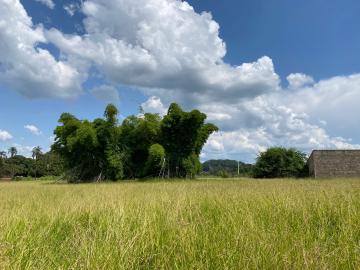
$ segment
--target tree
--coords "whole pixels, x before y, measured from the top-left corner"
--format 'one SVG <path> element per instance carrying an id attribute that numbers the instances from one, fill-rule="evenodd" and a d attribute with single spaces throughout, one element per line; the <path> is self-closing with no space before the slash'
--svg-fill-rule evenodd
<path id="1" fill-rule="evenodd" d="M 89 181 L 106 179 L 121 179 L 123 176 L 121 145 L 117 144 L 120 130 L 117 124 L 117 116 L 118 112 L 115 106 L 111 104 L 107 106 L 104 115 L 106 119 L 95 119 L 93 122 L 85 120 L 80 120 L 68 113 L 62 114 L 59 120 L 60 125 L 55 129 L 54 133 L 56 137 L 52 148 L 55 153 L 59 154 L 64 161 L 64 165 L 68 174 L 69 180 L 77 182 L 82 181 Z"/>
<path id="2" fill-rule="evenodd" d="M 5 168 L 6 152 L 4 151 L 0 151 L 0 177 L 4 176 L 5 172 Z"/>
<path id="3" fill-rule="evenodd" d="M 252 173 L 252 169 L 253 165 L 252 164 L 248 164 L 234 160 L 208 160 L 202 164 L 202 170 L 204 174 L 210 175 L 214 175 L 223 177 L 224 175 L 233 176 L 238 176 L 238 172 L 241 176 L 250 176 Z"/>
<path id="4" fill-rule="evenodd" d="M 64 170 L 63 167 L 63 162 L 59 156 L 55 152 L 41 153 L 41 148 L 35 149 L 34 147 L 34 151 L 37 155 L 33 154 L 33 158 L 27 158 L 23 156 L 19 155 L 15 155 L 12 157 L 6 158 L 6 152 L 0 152 L 0 177 L 9 177 L 22 176 L 26 177 L 29 176 L 33 177 L 50 176 L 58 176 L 62 174 Z"/>
<path id="5" fill-rule="evenodd" d="M 80 120 L 68 113 L 62 114 L 59 120 L 59 124 L 54 131 L 56 137 L 52 150 L 62 158 L 68 175 L 75 182 L 100 180 L 104 179 L 119 180 L 125 178 L 134 178 L 156 176 L 167 167 L 167 174 L 173 177 L 194 177 L 200 170 L 201 166 L 199 156 L 202 148 L 211 133 L 217 130 L 216 126 L 205 122 L 206 115 L 196 110 L 189 112 L 184 112 L 176 103 L 170 106 L 168 115 L 162 119 L 158 114 L 147 113 L 136 116 L 128 116 L 120 126 L 117 119 L 118 111 L 114 105 L 110 104 L 105 108 L 104 118 L 99 118 L 92 121 Z"/>
<path id="6" fill-rule="evenodd" d="M 35 159 L 35 169 L 34 167 L 35 173 L 35 178 L 37 178 L 38 170 L 37 166 L 37 162 L 39 158 L 42 154 L 41 147 L 39 146 L 32 148 L 32 157 L 34 161 Z"/>
<path id="7" fill-rule="evenodd" d="M 197 110 L 194 110 L 190 112 L 184 112 L 177 103 L 170 104 L 170 106 L 167 114 L 161 122 L 161 143 L 165 149 L 168 166 L 168 172 L 170 176 L 181 177 L 185 177 L 189 172 L 189 168 L 192 167 L 190 174 L 192 175 L 197 170 L 192 170 L 197 167 L 200 153 L 209 136 L 219 129 L 214 125 L 209 123 L 205 125 L 206 115 Z M 193 163 L 190 167 L 190 163 Z"/>
<path id="8" fill-rule="evenodd" d="M 183 159 L 182 163 L 182 167 L 184 168 L 186 175 L 186 177 L 193 178 L 198 174 L 200 173 L 201 169 L 201 164 L 199 160 L 199 157 L 194 153 L 191 154 L 191 155 L 184 159 Z"/>
<path id="9" fill-rule="evenodd" d="M 32 150 L 32 158 L 36 160 L 43 154 L 40 146 L 36 146 L 38 147 L 34 147 Z"/>
<path id="10" fill-rule="evenodd" d="M 280 147 L 273 147 L 261 153 L 258 157 L 253 171 L 254 177 L 259 178 L 265 178 L 288 177 L 297 177 L 301 175 L 305 166 L 307 158 L 305 154 L 297 150 L 292 148 L 288 149 Z"/>
<path id="11" fill-rule="evenodd" d="M 36 161 L 36 172 L 38 177 L 45 176 L 60 176 L 64 171 L 64 167 L 63 162 L 59 155 L 55 153 L 52 151 L 45 153 L 40 155 Z M 36 173 L 32 171 L 28 173 L 32 176 Z"/>
<path id="12" fill-rule="evenodd" d="M 98 145 L 97 135 L 96 130 L 91 122 L 87 121 L 81 121 L 69 114 L 63 114 L 58 121 L 64 125 L 62 125 L 57 127 L 54 132 L 56 136 L 55 142 L 52 149 L 64 159 L 66 168 L 68 169 L 68 176 L 70 181 L 90 180 L 100 174 L 101 170 L 99 159 L 96 154 Z"/>
<path id="13" fill-rule="evenodd" d="M 144 175 L 148 176 L 153 177 L 159 176 L 165 161 L 165 151 L 163 147 L 159 144 L 153 144 L 149 149 L 148 157 L 145 166 L 145 171 Z"/>
<path id="14" fill-rule="evenodd" d="M 149 168 L 144 168 L 149 165 L 144 164 L 148 161 L 149 149 L 152 145 L 159 143 L 160 137 L 160 131 L 161 119 L 158 114 L 145 113 L 142 117 L 134 116 L 130 116 L 123 121 L 121 128 L 121 134 L 118 141 L 124 146 L 125 152 L 127 157 L 125 161 L 126 165 L 126 175 L 131 178 L 146 176 L 146 172 Z"/>
<path id="15" fill-rule="evenodd" d="M 14 156 L 7 159 L 5 165 L 5 174 L 8 176 L 12 177 L 12 178 L 16 176 L 25 176 L 23 177 L 29 176 L 29 173 L 34 166 L 34 162 L 32 159 L 19 155 L 14 155 Z"/>
<path id="16" fill-rule="evenodd" d="M 0 158 L 5 159 L 7 158 L 7 153 L 4 151 L 0 151 Z"/>
<path id="17" fill-rule="evenodd" d="M 12 157 L 16 156 L 18 152 L 16 147 L 12 146 L 14 147 L 10 147 L 8 150 L 9 155 L 10 153 L 10 157 Z"/>

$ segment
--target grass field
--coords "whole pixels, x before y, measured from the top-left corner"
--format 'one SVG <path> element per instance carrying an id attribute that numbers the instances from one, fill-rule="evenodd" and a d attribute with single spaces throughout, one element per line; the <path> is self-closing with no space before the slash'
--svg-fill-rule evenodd
<path id="1" fill-rule="evenodd" d="M 209 180 L 162 182 L 132 182 L 73 185 L 44 182 L 12 182 L 0 183 L 0 269 L 245 269 L 360 269 L 360 180 L 259 180 L 238 180 Z"/>

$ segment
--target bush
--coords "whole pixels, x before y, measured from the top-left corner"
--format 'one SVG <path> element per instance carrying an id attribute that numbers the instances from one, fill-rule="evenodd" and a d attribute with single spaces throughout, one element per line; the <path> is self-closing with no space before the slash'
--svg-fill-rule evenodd
<path id="1" fill-rule="evenodd" d="M 230 176 L 230 174 L 225 170 L 221 170 L 218 172 L 218 176 L 222 178 L 229 178 Z"/>
<path id="2" fill-rule="evenodd" d="M 254 167 L 253 174 L 255 178 L 274 178 L 291 177 L 295 177 L 304 176 L 304 170 L 306 163 L 307 158 L 305 154 L 297 150 L 292 148 L 288 149 L 280 147 L 273 147 L 262 153 L 258 156 L 256 163 Z"/>
<path id="3" fill-rule="evenodd" d="M 165 151 L 163 147 L 159 144 L 154 144 L 149 148 L 148 159 L 145 165 L 145 175 L 148 175 L 154 177 L 158 176 L 163 165 L 164 160 L 165 156 Z"/>

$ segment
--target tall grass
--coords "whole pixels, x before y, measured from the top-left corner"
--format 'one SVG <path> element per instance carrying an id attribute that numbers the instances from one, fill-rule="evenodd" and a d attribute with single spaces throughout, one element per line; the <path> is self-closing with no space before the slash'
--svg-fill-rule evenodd
<path id="1" fill-rule="evenodd" d="M 269 181 L 241 180 L 216 180 L 157 182 L 129 182 L 109 184 L 94 184 L 74 185 L 31 182 L 0 183 L 0 269 L 245 269 L 347 269 L 360 268 L 360 180 L 273 180 Z"/>

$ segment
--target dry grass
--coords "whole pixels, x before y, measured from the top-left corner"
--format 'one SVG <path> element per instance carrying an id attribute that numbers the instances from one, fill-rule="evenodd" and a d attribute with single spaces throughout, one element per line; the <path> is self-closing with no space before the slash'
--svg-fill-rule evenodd
<path id="1" fill-rule="evenodd" d="M 0 269 L 245 269 L 358 269 L 360 265 L 360 180 L 270 180 L 244 180 L 216 180 L 157 182 L 131 182 L 100 184 L 74 185 L 33 182 L 0 183 Z"/>

